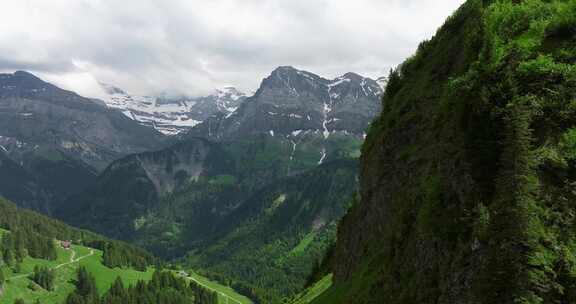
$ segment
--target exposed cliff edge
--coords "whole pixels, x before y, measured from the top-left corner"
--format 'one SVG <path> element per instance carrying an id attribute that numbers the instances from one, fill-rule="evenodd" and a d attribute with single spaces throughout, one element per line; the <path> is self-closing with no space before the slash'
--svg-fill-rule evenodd
<path id="1" fill-rule="evenodd" d="M 313 303 L 576 303 L 576 220 L 576 1 L 491 1 L 469 0 L 452 16 L 430 41 L 422 43 L 417 53 L 391 74 L 384 98 L 386 102 L 381 116 L 373 124 L 363 148 L 360 198 L 340 225 L 334 265 L 335 285 Z"/>

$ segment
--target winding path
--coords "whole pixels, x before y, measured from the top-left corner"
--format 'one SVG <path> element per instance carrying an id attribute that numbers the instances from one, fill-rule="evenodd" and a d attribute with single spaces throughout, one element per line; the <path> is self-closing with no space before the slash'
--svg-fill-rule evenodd
<path id="1" fill-rule="evenodd" d="M 94 255 L 94 250 L 92 249 L 91 248 L 90 253 L 76 259 L 74 259 L 76 254 L 76 251 L 72 250 L 72 253 L 70 257 L 70 261 L 66 263 L 64 263 L 57 265 L 51 269 L 57 269 L 67 265 L 79 262 L 81 260 L 91 256 Z"/>
<path id="2" fill-rule="evenodd" d="M 94 251 L 95 250 L 91 249 L 89 254 L 83 256 L 75 259 L 76 253 L 76 251 L 72 250 L 71 249 L 71 254 L 69 262 L 62 263 L 50 268 L 50 270 L 55 270 L 60 268 L 64 266 L 79 262 L 81 260 L 91 256 L 94 255 Z M 18 279 L 30 276 L 33 272 L 29 273 L 13 276 L 7 279 L 11 280 Z"/>
<path id="3" fill-rule="evenodd" d="M 226 304 L 232 303 L 236 303 L 240 304 L 242 303 L 238 300 L 201 282 L 189 274 L 182 271 L 183 276 L 193 281 L 203 287 L 214 292 L 215 292 L 221 296 L 226 299 Z M 94 255 L 94 249 L 91 249 L 89 254 L 76 258 L 75 258 L 77 253 L 71 248 L 71 253 L 69 261 L 64 263 L 59 264 L 50 268 L 50 270 L 55 270 L 68 265 L 75 263 L 77 263 L 83 259 Z M 13 280 L 28 277 L 34 272 L 28 272 L 30 273 L 21 274 L 8 278 L 9 280 Z"/>

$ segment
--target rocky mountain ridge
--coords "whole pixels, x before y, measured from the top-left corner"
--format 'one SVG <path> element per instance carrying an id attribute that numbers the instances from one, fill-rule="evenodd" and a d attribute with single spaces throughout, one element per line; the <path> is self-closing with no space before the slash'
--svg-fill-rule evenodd
<path id="1" fill-rule="evenodd" d="M 144 125 L 150 126 L 167 135 L 175 135 L 188 130 L 212 116 L 216 114 L 220 114 L 227 115 L 235 111 L 247 96 L 233 87 L 225 87 L 221 89 L 217 89 L 214 93 L 207 96 L 199 97 L 190 97 L 182 96 L 178 97 L 160 96 L 142 96 L 130 94 L 120 88 L 103 83 L 101 85 L 109 96 L 103 100 L 107 106 L 119 110 L 129 118 L 139 122 Z"/>
<path id="2" fill-rule="evenodd" d="M 312 73 L 287 66 L 276 68 L 262 83 L 254 96 L 248 97 L 236 111 L 227 115 L 218 115 L 209 119 L 192 129 L 188 134 L 192 136 L 200 136 L 218 140 L 229 140 L 248 137 L 260 134 L 268 134 L 272 136 L 295 137 L 305 133 L 316 133 L 327 139 L 332 133 L 344 133 L 362 137 L 370 121 L 381 109 L 382 88 L 376 81 L 351 72 L 332 80 L 326 79 Z"/>
<path id="3" fill-rule="evenodd" d="M 97 169 L 101 169 L 114 159 L 129 154 L 158 148 L 164 137 L 153 129 L 139 125 L 115 110 L 109 109 L 96 101 L 56 87 L 27 72 L 19 71 L 12 74 L 0 74 L 0 146 L 13 158 L 20 159 L 23 155 L 43 150 L 57 150 L 81 160 Z"/>
<path id="4" fill-rule="evenodd" d="M 116 110 L 109 109 L 100 101 L 83 97 L 75 93 L 58 88 L 27 72 L 19 71 L 11 74 L 0 74 L 0 195 L 8 198 L 20 205 L 49 214 L 68 196 L 83 189 L 95 180 L 99 170 L 105 168 L 110 162 L 127 154 L 161 148 L 164 144 L 164 136 L 153 129 L 141 125 L 129 119 Z"/>

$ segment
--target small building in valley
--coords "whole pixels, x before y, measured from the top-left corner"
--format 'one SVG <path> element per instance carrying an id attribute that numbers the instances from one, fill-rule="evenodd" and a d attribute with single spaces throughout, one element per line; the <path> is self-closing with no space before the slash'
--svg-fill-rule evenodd
<path id="1" fill-rule="evenodd" d="M 67 250 L 71 249 L 71 241 L 67 240 L 63 241 L 61 241 L 61 246 L 62 248 Z"/>

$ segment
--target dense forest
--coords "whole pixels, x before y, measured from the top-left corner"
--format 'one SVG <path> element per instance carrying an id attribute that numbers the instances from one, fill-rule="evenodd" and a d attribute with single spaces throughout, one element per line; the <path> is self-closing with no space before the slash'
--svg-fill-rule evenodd
<path id="1" fill-rule="evenodd" d="M 352 199 L 350 189 L 355 189 L 357 182 L 357 161 L 350 159 L 329 162 L 313 170 L 281 180 L 263 188 L 247 200 L 243 207 L 235 209 L 230 221 L 223 225 L 225 234 L 217 241 L 192 252 L 185 258 L 185 264 L 209 277 L 229 286 L 262 303 L 281 303 L 284 298 L 294 295 L 304 288 L 307 280 L 316 265 L 322 261 L 326 251 L 334 241 L 339 220 L 346 212 Z"/>

